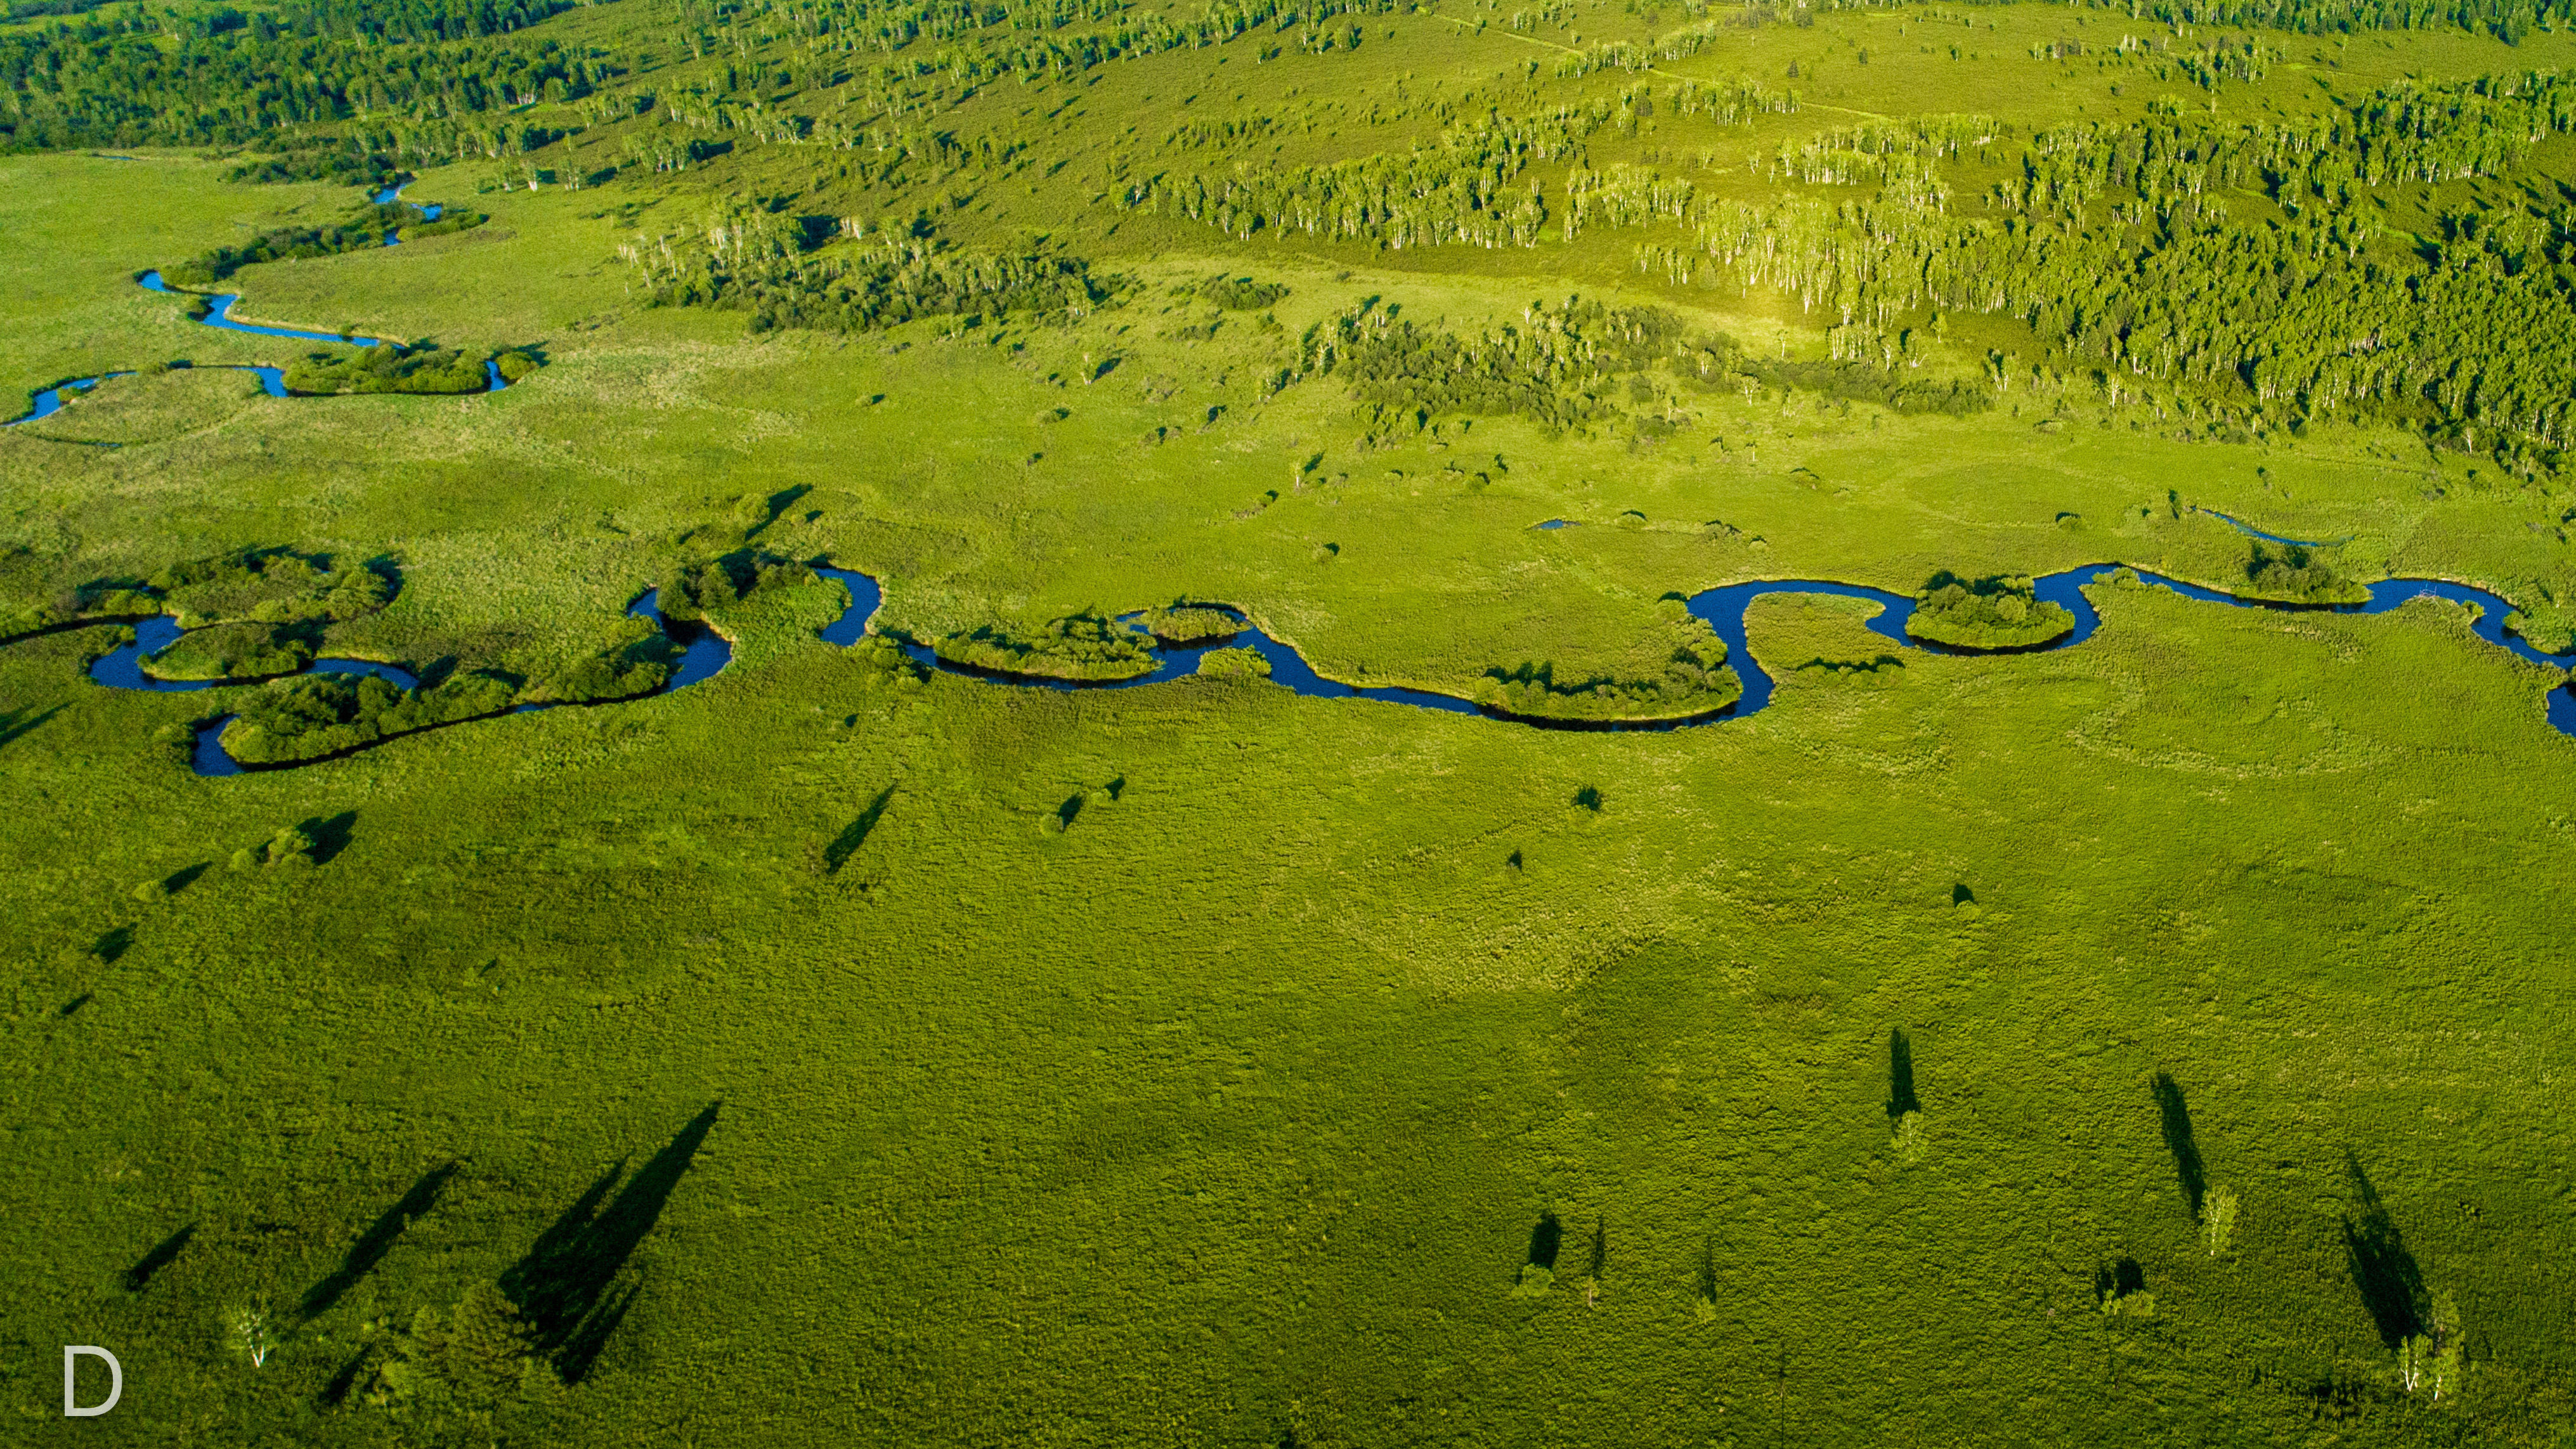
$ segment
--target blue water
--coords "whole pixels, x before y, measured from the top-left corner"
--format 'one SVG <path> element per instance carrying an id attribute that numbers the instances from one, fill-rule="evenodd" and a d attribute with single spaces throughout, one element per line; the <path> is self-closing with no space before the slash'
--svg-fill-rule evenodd
<path id="1" fill-rule="evenodd" d="M 378 206 L 395 204 L 400 201 L 400 193 L 407 182 L 378 191 L 370 199 Z M 443 211 L 443 205 L 435 203 L 413 204 L 416 210 L 421 211 L 423 222 L 433 222 L 438 220 Z M 389 246 L 400 244 L 399 228 L 385 232 L 382 244 Z"/>
<path id="2" fill-rule="evenodd" d="M 1559 518 L 1550 518 L 1533 526 L 1538 530 L 1556 530 L 1576 526 L 1578 522 Z"/>
<path id="3" fill-rule="evenodd" d="M 90 389 L 106 379 L 131 375 L 127 372 L 113 372 L 96 376 L 73 379 L 52 388 L 35 393 L 32 410 L 27 414 L 9 421 L 4 425 L 12 426 L 40 420 L 59 412 L 68 399 L 66 394 Z"/>
<path id="4" fill-rule="evenodd" d="M 230 314 L 239 299 L 239 294 L 198 294 L 168 285 L 158 270 L 150 270 L 136 279 L 145 289 L 169 296 L 203 296 L 208 310 L 198 321 L 215 329 L 254 335 L 368 347 L 380 345 L 383 339 L 249 323 L 233 319 Z M 115 371 L 95 376 L 73 379 L 35 394 L 31 412 L 0 424 L 14 426 L 47 418 L 60 411 L 73 393 L 88 390 L 104 380 L 132 375 L 127 371 Z M 254 364 L 208 364 L 251 372 L 269 397 L 289 397 L 280 367 Z M 508 388 L 494 361 L 487 359 L 483 365 L 488 391 L 497 392 Z M 376 193 L 372 200 L 387 205 L 399 199 L 399 186 Z M 434 203 L 417 206 L 425 220 L 435 221 L 444 209 Z M 386 246 L 399 242 L 398 230 L 385 234 Z"/>
<path id="5" fill-rule="evenodd" d="M 165 692 L 187 692 L 247 682 L 242 680 L 165 680 L 152 677 L 142 667 L 144 660 L 175 642 L 184 632 L 173 617 L 161 615 L 135 623 L 135 641 L 100 658 L 91 666 L 90 677 L 98 683 L 115 688 Z M 302 673 L 375 675 L 406 689 L 417 687 L 417 677 L 395 666 L 374 661 L 328 657 L 315 659 Z"/>
<path id="6" fill-rule="evenodd" d="M 1861 599 L 1880 605 L 1865 627 L 1903 649 L 1953 653 L 2029 652 L 2074 647 L 2100 628 L 2100 615 L 2081 591 L 2122 566 L 2103 562 L 2036 579 L 2036 597 L 2067 607 L 2077 622 L 2066 636 L 2023 651 L 1947 650 L 1912 639 L 1905 631 L 1915 601 L 1889 591 L 1822 580 L 1756 580 L 1711 589 L 1689 598 L 1688 608 L 1724 640 L 1744 689 L 1727 710 L 1692 718 L 1656 721 L 1552 721 L 1500 715 L 1458 696 L 1395 686 L 1358 686 L 1321 676 L 1291 647 L 1245 621 L 1234 635 L 1182 647 L 1161 646 L 1137 624 L 1142 612 L 1120 617 L 1157 660 L 1151 672 L 1125 681 L 1075 681 L 1011 674 L 949 663 L 924 644 L 904 642 L 906 654 L 927 667 L 1005 685 L 1062 691 L 1127 689 L 1167 682 L 1196 673 L 1206 653 L 1222 647 L 1250 648 L 1269 664 L 1271 681 L 1305 697 L 1368 700 L 1462 714 L 1478 713 L 1544 728 L 1665 731 L 1751 715 L 1768 706 L 1777 685 L 1749 650 L 1745 621 L 1748 605 L 1766 594 L 1807 594 Z M 2369 587 L 2367 602 L 2333 606 L 2305 606 L 2247 599 L 2139 570 L 2140 579 L 2196 600 L 2234 607 L 2376 615 L 2426 595 L 2474 607 L 2476 636 L 2536 663 L 2560 668 L 2576 662 L 2576 654 L 2550 656 L 2504 628 L 2510 605 L 2489 591 L 2441 580 L 2393 579 Z M 152 680 L 140 661 L 180 637 L 176 621 L 162 615 L 136 625 L 136 640 L 93 664 L 91 677 L 109 687 L 175 692 L 221 687 L 217 682 Z M 658 590 L 648 590 L 628 605 L 628 614 L 653 620 L 682 645 L 682 655 L 664 691 L 692 686 L 720 672 L 732 659 L 731 645 L 709 628 L 668 622 L 658 609 Z M 817 632 L 822 641 L 847 648 L 865 638 L 884 598 L 878 580 L 857 571 L 817 566 L 817 575 L 844 585 L 851 600 L 840 616 Z M 196 773 L 210 777 L 242 773 L 219 743 L 230 714 L 200 728 L 195 745 Z M 306 672 L 375 674 L 408 689 L 417 686 L 416 678 L 391 664 L 324 657 Z M 2548 692 L 2545 716 L 2557 730 L 2576 737 L 2576 694 L 2561 686 Z M 511 713 L 561 707 L 554 704 L 524 704 Z"/>

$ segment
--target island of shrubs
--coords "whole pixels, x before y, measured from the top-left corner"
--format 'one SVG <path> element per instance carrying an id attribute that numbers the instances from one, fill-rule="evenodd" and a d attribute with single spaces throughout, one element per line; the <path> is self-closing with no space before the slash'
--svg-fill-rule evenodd
<path id="1" fill-rule="evenodd" d="M 382 394 L 459 394 L 485 391 L 489 383 L 483 360 L 462 352 L 431 345 L 409 346 L 388 341 L 360 349 L 312 351 L 285 369 L 282 382 L 289 392 L 300 395 Z M 492 355 L 489 361 L 505 383 L 518 380 L 542 365 L 542 358 L 527 348 L 513 348 Z"/>
<path id="2" fill-rule="evenodd" d="M 1916 639 L 1956 648 L 1989 650 L 2033 647 L 2070 634 L 2077 623 L 2073 614 L 2061 605 L 2036 599 L 2034 581 L 2028 577 L 2000 575 L 1970 579 L 1945 570 L 1934 574 L 1916 598 L 1916 607 L 1906 623 L 1907 633 Z"/>
<path id="3" fill-rule="evenodd" d="M 679 565 L 657 582 L 656 605 L 667 620 L 702 621 L 707 609 L 743 602 L 769 592 L 816 582 L 818 576 L 804 563 L 744 548 L 709 560 Z"/>
<path id="4" fill-rule="evenodd" d="M 1157 663 L 1145 637 L 1096 612 L 1089 611 L 1060 618 L 1023 633 L 990 625 L 940 639 L 934 647 L 941 660 L 973 669 L 1074 681 L 1109 682 L 1135 678 L 1151 672 Z"/>
<path id="5" fill-rule="evenodd" d="M 1246 628 L 1246 621 L 1232 610 L 1221 607 L 1177 603 L 1147 610 L 1138 623 L 1165 646 L 1192 647 L 1232 637 Z"/>
<path id="6" fill-rule="evenodd" d="M 2250 594 L 2258 597 L 2308 605 L 2326 606 L 2367 602 L 2369 596 L 2367 588 L 2343 575 L 2320 551 L 2298 544 L 2275 545 L 2259 540 L 2254 542 L 2245 572 Z"/>
<path id="7" fill-rule="evenodd" d="M 1687 719 L 1718 713 L 1732 706 L 1743 693 L 1740 678 L 1726 665 L 1727 647 L 1706 622 L 1690 614 L 1679 600 L 1666 600 L 1663 609 L 1672 647 L 1660 675 L 1629 679 L 1598 676 L 1572 682 L 1557 680 L 1552 664 L 1522 664 L 1515 669 L 1491 668 L 1476 690 L 1476 704 L 1490 712 L 1524 719 L 1570 721 L 1649 721 Z"/>

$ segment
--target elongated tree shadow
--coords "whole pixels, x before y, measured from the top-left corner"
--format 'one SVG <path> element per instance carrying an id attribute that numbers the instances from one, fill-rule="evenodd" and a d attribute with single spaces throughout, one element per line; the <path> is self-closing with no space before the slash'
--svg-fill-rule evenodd
<path id="1" fill-rule="evenodd" d="M 622 1268 L 653 1228 L 663 1208 L 717 1119 L 720 1103 L 709 1105 L 619 1188 L 625 1162 L 610 1167 L 538 1239 L 523 1258 L 502 1275 L 498 1286 L 535 1330 L 534 1351 L 550 1360 L 565 1384 L 583 1379 L 636 1298 L 636 1285 L 618 1280 Z"/>
<path id="2" fill-rule="evenodd" d="M 301 1316 L 308 1321 L 333 1306 L 384 1258 L 406 1229 L 433 1207 L 440 1193 L 460 1168 L 453 1160 L 424 1174 L 350 1245 L 339 1267 L 308 1291 L 300 1304 Z"/>
<path id="3" fill-rule="evenodd" d="M 890 804 L 896 786 L 890 783 L 879 793 L 865 810 L 831 842 L 824 852 L 826 873 L 837 873 L 868 839 Z"/>
<path id="4" fill-rule="evenodd" d="M 1909 1038 L 1901 1028 L 1891 1030 L 1889 1045 L 1889 1069 L 1890 1091 L 1886 1112 L 1892 1118 L 1900 1118 L 1908 1113 L 1921 1110 L 1916 1092 L 1913 1060 Z"/>
<path id="5" fill-rule="evenodd" d="M 196 1233 L 196 1225 L 192 1223 L 179 1229 L 154 1247 L 122 1273 L 121 1282 L 128 1293 L 142 1291 L 157 1274 L 177 1259 Z"/>
<path id="6" fill-rule="evenodd" d="M 2192 1217 L 2196 1221 L 2200 1220 L 2206 1189 L 2205 1168 L 2195 1140 L 2193 1127 L 2183 1091 L 2169 1074 L 2159 1071 L 2153 1078 L 2152 1089 L 2159 1108 L 2164 1140 L 2173 1158 L 2178 1179 Z"/>
<path id="7" fill-rule="evenodd" d="M 4 746 L 47 722 L 62 711 L 63 706 L 58 704 L 38 712 L 29 707 L 0 713 L 0 746 Z"/>
<path id="8" fill-rule="evenodd" d="M 134 935 L 132 927 L 119 925 L 102 934 L 90 948 L 90 954 L 103 963 L 112 964 L 122 957 L 131 947 Z"/>
<path id="9" fill-rule="evenodd" d="M 1602 1277 L 1607 1263 L 1606 1219 L 1596 1221 L 1596 1229 L 1591 1241 L 1587 1272 L 1587 1276 L 1597 1283 Z"/>
<path id="10" fill-rule="evenodd" d="M 2347 1178 L 2356 1211 L 2345 1214 L 2342 1221 L 2349 1270 L 2355 1286 L 2385 1346 L 2393 1350 L 2423 1331 L 2428 1304 L 2419 1267 L 2355 1155 L 2346 1151 Z"/>

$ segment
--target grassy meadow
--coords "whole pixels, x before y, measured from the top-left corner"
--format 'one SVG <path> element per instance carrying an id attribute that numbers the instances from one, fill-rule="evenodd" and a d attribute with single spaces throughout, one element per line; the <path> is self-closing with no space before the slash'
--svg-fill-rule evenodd
<path id="1" fill-rule="evenodd" d="M 2545 717 L 2564 672 L 2521 662 L 2431 600 L 2376 617 L 2215 607 L 2144 583 L 2093 586 L 2103 627 L 2078 648 L 1983 658 L 1898 649 L 1851 599 L 1766 596 L 1747 627 L 1778 694 L 1759 714 L 1656 734 L 1561 731 L 1216 678 L 1062 693 L 900 668 L 814 638 L 847 597 L 816 581 L 711 610 L 734 663 L 681 692 L 467 722 L 299 768 L 200 779 L 175 741 L 247 696 L 107 690 L 84 677 L 106 625 L 0 645 L 0 1280 L 0 1439 L 13 1444 L 666 1445 L 2576 1445 L 2576 1126 L 2566 1108 L 2576 744 Z M 738 143 L 666 172 L 628 160 L 718 70 L 791 53 L 775 34 L 700 47 L 691 12 L 619 0 L 528 28 L 625 57 L 659 108 L 610 116 L 547 98 L 510 114 L 560 128 L 527 163 L 420 157 L 406 195 L 490 212 L 475 230 L 238 271 L 239 317 L 481 352 L 531 347 L 546 366 L 497 394 L 270 398 L 226 363 L 289 364 L 306 344 L 209 330 L 133 274 L 351 209 L 356 187 L 225 181 L 238 156 L 176 148 L 0 155 L 0 387 L 135 370 L 0 438 L 0 607 L 252 547 L 381 567 L 391 603 L 329 624 L 325 653 L 532 676 L 615 637 L 640 590 L 727 551 L 829 563 L 884 582 L 876 628 L 918 639 L 1188 602 L 1231 605 L 1335 680 L 1469 693 L 1496 668 L 1632 678 L 1670 659 L 1669 599 L 1745 579 L 1830 579 L 1889 589 L 2114 561 L 2219 589 L 2244 586 L 2253 527 L 2323 541 L 2349 577 L 2442 576 L 2497 591 L 2546 648 L 2576 640 L 2576 486 L 2380 418 L 2241 426 L 2102 381 L 2015 318 L 1957 314 L 1907 368 L 1987 389 L 1959 416 L 1756 380 L 1639 371 L 1586 423 L 1455 413 L 1379 428 L 1307 341 L 1356 314 L 1474 335 L 1580 293 L 1729 335 L 1753 358 L 1823 358 L 1828 316 L 1785 291 L 1642 270 L 1629 226 L 1496 248 L 1234 235 L 1115 201 L 1160 169 L 1284 168 L 1433 146 L 1457 117 L 1740 74 L 1800 89 L 1800 109 L 1723 125 L 1671 112 L 1591 138 L 1592 163 L 1686 168 L 1712 196 L 1769 196 L 1782 148 L 1854 122 L 1975 112 L 2018 130 L 2193 112 L 2289 123 L 2408 75 L 2433 83 L 2576 62 L 2568 33 L 2264 33 L 2269 71 L 2208 92 L 2152 75 L 2121 35 L 2247 38 L 2087 8 L 1901 6 L 1722 22 L 1692 55 L 1563 78 L 1554 58 L 1682 24 L 1655 6 L 1353 10 L 1358 43 L 1304 51 L 1277 32 L 942 92 L 938 128 L 1023 143 L 934 173 L 854 148 Z M 622 247 L 702 237 L 753 199 L 765 214 L 1086 257 L 1114 295 L 1078 315 L 993 309 L 859 331 L 754 330 L 740 309 L 658 305 Z M 2380 188 L 2376 226 L 2422 242 L 2450 208 L 2570 172 L 2576 141 L 2553 134 L 2517 174 Z M 61 1345 L 109 1345 L 126 1373 L 113 1415 L 59 1417 Z M 1231 120 L 1255 138 L 1198 155 L 1171 137 Z M 1219 276 L 1286 288 L 1258 308 L 1210 301 Z"/>

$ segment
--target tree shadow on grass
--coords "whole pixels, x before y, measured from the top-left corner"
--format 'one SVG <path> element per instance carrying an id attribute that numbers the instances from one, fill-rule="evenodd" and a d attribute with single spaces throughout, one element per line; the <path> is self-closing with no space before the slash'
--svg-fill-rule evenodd
<path id="1" fill-rule="evenodd" d="M 311 857 L 315 864 L 326 864 L 347 848 L 351 841 L 357 814 L 353 811 L 344 811 L 332 817 L 307 820 L 298 827 L 313 843 Z"/>
<path id="2" fill-rule="evenodd" d="M 896 786 L 890 784 L 879 793 L 865 810 L 826 847 L 824 858 L 827 873 L 837 873 L 867 840 L 890 804 Z"/>
<path id="3" fill-rule="evenodd" d="M 125 1292 L 141 1292 L 157 1274 L 176 1260 L 196 1234 L 196 1225 L 192 1223 L 179 1229 L 150 1250 L 122 1273 L 121 1279 Z"/>
<path id="4" fill-rule="evenodd" d="M 2152 1089 L 2160 1110 L 2162 1134 L 2174 1161 L 2177 1176 L 2192 1218 L 2200 1220 L 2206 1189 L 2205 1168 L 2195 1140 L 2193 1127 L 2183 1091 L 2169 1074 L 2159 1071 L 2153 1078 Z"/>
<path id="5" fill-rule="evenodd" d="M 1909 1038 L 1901 1028 L 1891 1030 L 1889 1042 L 1889 1069 L 1890 1093 L 1886 1111 L 1891 1118 L 1900 1118 L 1908 1113 L 1920 1110 L 1920 1103 L 1916 1093 L 1913 1060 Z"/>
<path id="6" fill-rule="evenodd" d="M 720 1103 L 709 1105 L 619 1188 L 625 1165 L 622 1160 L 602 1174 L 537 1240 L 522 1259 L 502 1275 L 499 1287 L 534 1329 L 534 1352 L 550 1360 L 564 1383 L 577 1383 L 585 1376 L 635 1299 L 635 1284 L 620 1281 L 620 1271 L 653 1228 L 663 1208 L 717 1119 Z"/>
<path id="7" fill-rule="evenodd" d="M 90 954 L 105 964 L 113 964 L 131 948 L 134 932 L 130 926 L 117 926 L 99 936 L 90 949 Z"/>
<path id="8" fill-rule="evenodd" d="M 350 1246 L 338 1268 L 307 1292 L 300 1305 L 301 1316 L 308 1321 L 330 1308 L 381 1261 L 411 1222 L 431 1210 L 439 1194 L 460 1168 L 453 1160 L 422 1175 L 398 1201 L 383 1212 Z"/>
<path id="9" fill-rule="evenodd" d="M 1534 1228 L 1530 1240 L 1527 1258 L 1527 1263 L 1553 1272 L 1561 1250 L 1563 1231 L 1559 1218 L 1554 1212 L 1543 1213 Z"/>
<path id="10" fill-rule="evenodd" d="M 2346 1152 L 2347 1181 L 2357 1210 L 2343 1216 L 2342 1227 L 2351 1278 L 2385 1346 L 2393 1350 L 2424 1331 L 2427 1302 L 2420 1269 L 2354 1153 Z"/>
<path id="11" fill-rule="evenodd" d="M 0 746 L 5 746 L 47 722 L 60 712 L 64 706 L 58 704 L 38 712 L 29 707 L 0 713 Z"/>

